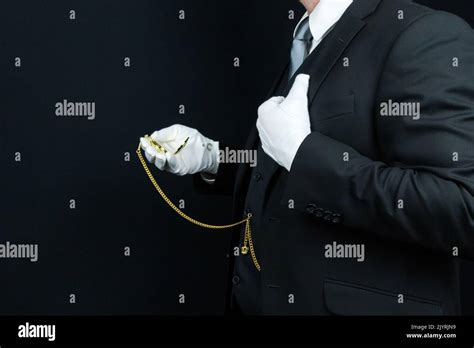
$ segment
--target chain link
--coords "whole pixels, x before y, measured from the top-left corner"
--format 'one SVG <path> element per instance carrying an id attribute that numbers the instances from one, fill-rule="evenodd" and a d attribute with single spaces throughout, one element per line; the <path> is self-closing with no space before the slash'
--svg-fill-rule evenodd
<path id="1" fill-rule="evenodd" d="M 189 222 L 195 225 L 208 229 L 229 229 L 241 225 L 245 223 L 245 227 L 244 244 L 241 249 L 243 255 L 247 254 L 248 250 L 249 249 L 254 264 L 257 270 L 262 271 L 256 255 L 253 243 L 250 224 L 252 214 L 248 214 L 246 219 L 232 224 L 224 225 L 212 225 L 201 222 L 189 216 L 179 209 L 167 196 L 156 181 L 147 164 L 142 154 L 140 144 L 136 151 L 137 155 L 148 177 L 157 191 L 163 199 L 176 213 Z M 246 246 L 248 242 L 249 248 Z"/>

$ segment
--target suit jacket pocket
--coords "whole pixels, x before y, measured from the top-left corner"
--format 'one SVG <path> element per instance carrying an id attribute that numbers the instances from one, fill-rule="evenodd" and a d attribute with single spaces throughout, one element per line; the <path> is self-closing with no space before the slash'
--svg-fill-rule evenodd
<path id="1" fill-rule="evenodd" d="M 324 100 L 320 102 L 315 102 L 311 108 L 311 112 L 312 120 L 316 122 L 328 120 L 353 113 L 354 111 L 354 94 L 345 96 L 339 97 L 329 100 Z"/>
<path id="2" fill-rule="evenodd" d="M 439 315 L 443 315 L 443 311 L 439 302 L 413 296 L 403 295 L 403 303 L 399 303 L 399 294 L 392 292 L 354 284 L 331 279 L 325 279 L 324 284 L 324 298 L 326 306 L 329 312 L 336 315 L 352 315 L 356 316 L 369 315 L 388 315 L 392 316 L 401 315 L 425 315 L 430 316 Z"/>

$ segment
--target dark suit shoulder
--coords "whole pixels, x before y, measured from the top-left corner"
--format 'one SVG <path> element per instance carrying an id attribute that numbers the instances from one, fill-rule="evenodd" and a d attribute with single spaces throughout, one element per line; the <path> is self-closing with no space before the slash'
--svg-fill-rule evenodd
<path id="1" fill-rule="evenodd" d="M 438 35 L 442 38 L 456 34 L 472 34 L 473 32 L 472 28 L 465 20 L 458 16 L 448 12 L 432 10 L 425 15 L 419 18 L 410 25 L 408 29 L 411 31 L 411 34 L 423 34 L 429 37 L 434 37 Z"/>
<path id="2" fill-rule="evenodd" d="M 413 21 L 400 32 L 394 43 L 393 50 L 398 51 L 404 55 L 416 54 L 431 53 L 433 56 L 442 54 L 449 58 L 452 54 L 472 55 L 474 51 L 474 32 L 470 25 L 461 18 L 448 12 L 431 10 Z"/>
<path id="3" fill-rule="evenodd" d="M 467 40 L 472 33 L 472 30 L 469 24 L 459 17 L 448 12 L 438 11 L 422 5 L 417 4 L 407 0 L 382 0 L 378 8 L 367 20 L 368 25 L 374 32 L 383 33 L 384 41 L 387 45 L 392 46 L 396 44 L 401 39 L 414 44 L 431 40 L 446 40 L 446 38 L 457 36 L 464 36 Z"/>
<path id="4" fill-rule="evenodd" d="M 434 13 L 436 11 L 428 7 L 413 3 L 412 1 L 404 0 L 382 0 L 377 12 L 376 15 L 379 24 L 387 31 L 400 32 L 402 31 L 416 21 L 427 15 Z"/>

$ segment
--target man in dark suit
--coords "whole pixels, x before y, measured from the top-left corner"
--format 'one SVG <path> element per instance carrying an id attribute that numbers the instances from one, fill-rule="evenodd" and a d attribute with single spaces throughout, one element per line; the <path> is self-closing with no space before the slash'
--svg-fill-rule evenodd
<path id="1" fill-rule="evenodd" d="M 190 139 L 180 156 L 159 153 L 143 138 L 142 143 L 148 159 L 160 168 L 180 175 L 201 173 L 196 183 L 202 190 L 226 192 L 233 186 L 235 220 L 251 216 L 251 236 L 241 229 L 234 240 L 232 271 L 229 301 L 231 308 L 248 314 L 385 315 L 451 315 L 460 313 L 458 259 L 474 257 L 474 35 L 469 25 L 454 15 L 435 11 L 405 0 L 302 0 L 308 12 L 296 28 L 290 62 L 269 93 L 274 96 L 259 108 L 257 124 L 251 131 L 246 149 L 258 151 L 258 163 L 255 168 L 215 162 L 221 146 L 194 130 L 178 125 L 154 133 L 152 138 L 173 149 Z"/>

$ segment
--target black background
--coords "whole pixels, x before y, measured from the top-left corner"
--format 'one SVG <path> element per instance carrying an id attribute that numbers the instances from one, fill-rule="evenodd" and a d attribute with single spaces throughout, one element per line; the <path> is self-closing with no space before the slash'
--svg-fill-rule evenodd
<path id="1" fill-rule="evenodd" d="M 202 230 L 187 223 L 166 207 L 145 176 L 134 153 L 140 136 L 175 123 L 181 123 L 196 128 L 212 139 L 235 144 L 243 143 L 271 84 L 289 54 L 292 32 L 304 10 L 296 0 L 252 0 L 242 1 L 194 0 L 50 0 L 12 1 L 0 0 L 0 243 L 39 243 L 39 261 L 0 259 L 0 314 L 218 314 L 223 312 L 227 252 L 230 236 L 227 232 Z M 192 178 L 176 178 L 166 174 L 157 174 L 158 179 L 173 200 L 185 199 L 187 213 L 202 220 L 217 224 L 230 222 L 230 199 L 223 197 L 203 197 L 192 191 Z M 81 118 L 57 118 L 54 105 L 64 99 L 96 103 L 96 119 L 91 121 Z M 458 14 L 474 25 L 473 0 L 426 0 L 418 2 Z M 465 314 L 474 314 L 473 264 L 464 261 L 462 271 L 463 307 Z M 178 20 L 179 9 L 186 10 L 186 21 Z M 21 57 L 22 68 L 14 67 L 14 57 Z M 177 108 L 183 103 L 186 107 L 186 115 L 180 115 Z M 186 304 L 178 304 L 178 294 L 186 295 Z M 240 57 L 241 67 L 233 67 L 233 57 Z M 14 162 L 14 152 L 21 152 L 22 162 Z M 77 209 L 69 209 L 69 199 L 76 199 Z M 131 68 L 124 67 L 124 57 L 131 57 Z M 296 19 L 288 20 L 289 10 L 296 10 Z M 76 304 L 69 304 L 69 294 L 76 294 Z M 76 20 L 69 20 L 70 9 L 76 10 Z M 125 246 L 131 247 L 131 257 L 124 256 Z M 125 152 L 130 152 L 131 162 L 124 161 Z"/>

